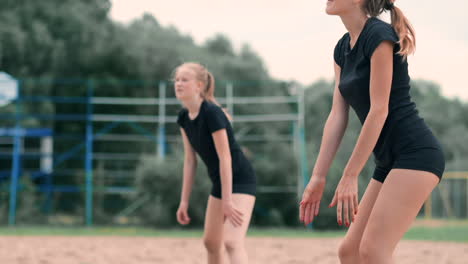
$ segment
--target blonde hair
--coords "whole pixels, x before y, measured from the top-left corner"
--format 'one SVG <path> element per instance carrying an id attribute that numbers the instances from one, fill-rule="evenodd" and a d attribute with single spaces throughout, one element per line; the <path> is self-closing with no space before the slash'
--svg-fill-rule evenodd
<path id="1" fill-rule="evenodd" d="M 188 68 L 192 70 L 195 74 L 195 78 L 203 84 L 204 84 L 204 88 L 200 94 L 202 98 L 221 107 L 224 112 L 230 121 L 232 118 L 225 108 L 222 107 L 217 101 L 214 95 L 215 87 L 215 80 L 213 74 L 207 70 L 204 66 L 198 63 L 192 62 L 185 62 L 177 67 L 174 72 L 175 75 L 180 68 Z"/>
<path id="2" fill-rule="evenodd" d="M 410 22 L 399 8 L 394 5 L 394 0 L 366 0 L 363 6 L 365 12 L 372 17 L 376 17 L 383 13 L 386 10 L 390 11 L 391 17 L 391 23 L 393 27 L 397 33 L 399 37 L 400 50 L 397 52 L 405 58 L 414 52 L 416 47 L 416 38 L 415 31 Z"/>

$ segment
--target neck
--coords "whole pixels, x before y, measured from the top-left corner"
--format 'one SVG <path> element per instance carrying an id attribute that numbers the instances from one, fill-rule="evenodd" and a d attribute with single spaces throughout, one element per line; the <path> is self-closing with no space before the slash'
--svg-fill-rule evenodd
<path id="1" fill-rule="evenodd" d="M 195 97 L 197 98 L 193 98 L 186 100 L 185 100 L 181 103 L 188 109 L 189 113 L 196 114 L 199 112 L 201 105 L 203 101 L 203 98 L 199 97 Z"/>
<path id="2" fill-rule="evenodd" d="M 362 12 L 352 12 L 341 16 L 342 21 L 344 25 L 350 34 L 351 42 L 355 42 L 359 36 L 368 18 L 367 15 Z"/>

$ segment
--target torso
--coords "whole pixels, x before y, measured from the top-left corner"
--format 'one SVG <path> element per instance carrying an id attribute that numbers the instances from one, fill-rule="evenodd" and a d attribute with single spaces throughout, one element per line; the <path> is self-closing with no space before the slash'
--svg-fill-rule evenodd
<path id="1" fill-rule="evenodd" d="M 419 116 L 414 102 L 412 102 L 409 92 L 410 88 L 410 78 L 408 74 L 408 65 L 401 55 L 397 54 L 399 48 L 398 37 L 391 25 L 376 18 L 369 18 L 361 32 L 353 47 L 351 49 L 349 33 L 346 33 L 340 40 L 335 48 L 335 62 L 340 66 L 341 70 L 339 90 L 345 101 L 353 108 L 362 124 L 364 122 L 370 110 L 370 74 L 372 53 L 382 41 L 390 41 L 395 43 L 393 57 L 393 74 L 389 104 L 389 113 L 377 143 L 374 149 L 374 153 L 377 159 L 383 162 L 387 159 L 390 154 L 392 146 L 399 138 L 405 137 L 407 133 L 426 132 L 428 129 L 423 120 Z M 406 126 L 411 123 L 413 127 Z"/>
<path id="2" fill-rule="evenodd" d="M 207 167 L 211 180 L 217 183 L 220 181 L 219 160 L 212 135 L 215 131 L 222 129 L 226 129 L 228 138 L 232 162 L 233 172 L 233 184 L 241 184 L 254 183 L 255 179 L 253 170 L 250 164 L 242 152 L 240 147 L 234 137 L 232 126 L 221 108 L 214 104 L 205 100 L 201 104 L 199 112 L 195 117 L 190 118 L 187 109 L 182 109 L 179 114 L 177 123 L 184 129 L 191 145 L 203 161 Z"/>

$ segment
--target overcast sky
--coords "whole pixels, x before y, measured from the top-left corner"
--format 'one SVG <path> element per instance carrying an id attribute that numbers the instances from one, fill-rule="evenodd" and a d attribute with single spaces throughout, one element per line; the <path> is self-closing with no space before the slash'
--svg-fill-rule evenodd
<path id="1" fill-rule="evenodd" d="M 265 0 L 112 0 L 111 17 L 116 21 L 127 23 L 146 12 L 151 14 L 164 26 L 174 25 L 181 33 L 191 35 L 198 44 L 202 43 L 208 38 L 217 33 L 223 33 L 230 38 L 237 50 L 243 43 L 248 43 L 263 59 L 271 75 L 275 78 L 288 80 L 293 79 L 307 85 L 321 78 L 331 79 L 333 75 L 333 49 L 337 41 L 346 31 L 339 17 L 325 15 L 326 0 L 293 0 L 285 5 L 285 1 Z M 444 94 L 450 97 L 459 97 L 468 102 L 468 86 L 467 82 L 468 70 L 468 25 L 466 13 L 468 9 L 468 1 L 464 0 L 441 1 L 429 0 L 422 1 L 410 0 L 399 0 L 394 3 L 402 9 L 415 27 L 417 36 L 417 49 L 415 55 L 409 57 L 410 75 L 413 79 L 425 79 L 434 81 L 440 85 Z"/>

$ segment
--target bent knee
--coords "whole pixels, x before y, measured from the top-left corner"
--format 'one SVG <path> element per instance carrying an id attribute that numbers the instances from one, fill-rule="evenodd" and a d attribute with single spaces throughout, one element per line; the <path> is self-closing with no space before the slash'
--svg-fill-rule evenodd
<path id="1" fill-rule="evenodd" d="M 359 255 L 359 243 L 354 242 L 345 239 L 340 245 L 338 251 L 339 258 L 342 260 L 345 259 L 358 257 Z"/>
<path id="2" fill-rule="evenodd" d="M 217 239 L 207 238 L 203 238 L 203 242 L 206 249 L 209 252 L 215 253 L 220 251 L 222 247 L 222 241 Z"/>
<path id="3" fill-rule="evenodd" d="M 362 263 L 379 263 L 375 261 L 378 261 L 391 257 L 391 253 L 386 251 L 385 248 L 378 248 L 374 242 L 366 240 L 368 241 L 362 241 L 359 248 L 359 257 L 362 261 Z"/>
<path id="4" fill-rule="evenodd" d="M 224 245 L 227 251 L 230 252 L 237 250 L 245 248 L 244 247 L 244 243 L 243 239 L 227 239 L 224 241 Z"/>

